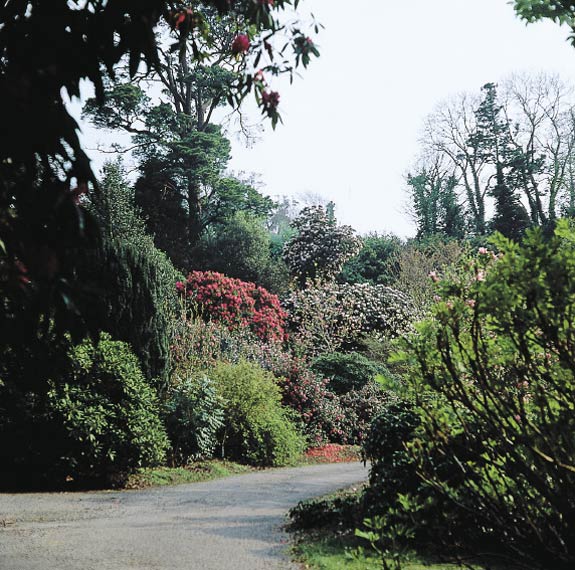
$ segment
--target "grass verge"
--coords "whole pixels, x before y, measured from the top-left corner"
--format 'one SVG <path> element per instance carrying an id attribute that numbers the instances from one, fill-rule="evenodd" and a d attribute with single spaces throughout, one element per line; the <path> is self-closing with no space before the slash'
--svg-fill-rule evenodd
<path id="1" fill-rule="evenodd" d="M 168 467 L 148 468 L 142 469 L 130 476 L 125 486 L 126 489 L 139 489 L 157 486 L 174 485 L 207 481 L 239 474 L 251 472 L 257 469 L 229 461 L 213 460 L 207 460 L 205 461 L 195 462 L 185 467 L 172 468 Z"/>
<path id="2" fill-rule="evenodd" d="M 206 461 L 195 462 L 185 467 L 162 467 L 141 469 L 136 473 L 130 476 L 123 488 L 130 489 L 139 489 L 157 486 L 174 485 L 206 481 L 244 473 L 252 472 L 259 469 L 253 467 L 229 461 L 219 460 L 204 460 Z M 356 446 L 347 446 L 330 444 L 319 448 L 314 448 L 305 453 L 300 460 L 293 466 L 301 466 L 352 461 L 360 461 L 360 448 Z"/>
<path id="3" fill-rule="evenodd" d="M 294 557 L 305 569 L 322 570 L 382 570 L 382 563 L 375 553 L 368 552 L 361 555 L 357 554 L 358 539 L 351 535 L 336 536 L 318 532 L 312 533 L 298 533 L 293 549 Z M 404 562 L 401 570 L 454 570 L 459 567 L 455 565 L 435 564 L 423 564 L 419 562 Z"/>

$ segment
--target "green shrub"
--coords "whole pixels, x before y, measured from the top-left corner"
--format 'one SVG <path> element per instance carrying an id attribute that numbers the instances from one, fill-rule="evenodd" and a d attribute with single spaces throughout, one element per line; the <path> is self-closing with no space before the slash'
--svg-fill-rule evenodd
<path id="1" fill-rule="evenodd" d="M 313 361 L 312 366 L 312 370 L 326 378 L 330 379 L 328 386 L 331 390 L 338 394 L 344 394 L 352 390 L 358 390 L 374 379 L 376 375 L 382 373 L 385 369 L 358 353 L 343 353 L 336 352 L 322 355 Z"/>
<path id="2" fill-rule="evenodd" d="M 281 393 L 274 376 L 254 364 L 241 362 L 237 364 L 220 364 L 210 373 L 224 401 L 225 411 L 225 425 L 222 436 L 222 445 L 225 456 L 231 459 L 246 461 L 251 464 L 279 466 L 294 462 L 303 452 L 305 445 L 304 439 L 298 432 L 287 410 L 281 406 Z"/>
<path id="3" fill-rule="evenodd" d="M 87 340 L 74 347 L 68 339 L 58 340 L 50 335 L 27 346 L 4 349 L 0 362 L 0 485 L 7 487 L 62 487 L 66 482 L 80 485 L 117 483 L 128 473 L 141 466 L 153 465 L 162 461 L 168 444 L 166 435 L 159 418 L 155 393 L 143 377 L 138 361 L 127 344 L 110 340 L 109 335 L 103 334 L 96 345 Z"/>
<path id="4" fill-rule="evenodd" d="M 573 404 L 575 387 L 575 233 L 565 221 L 559 221 L 553 236 L 532 229 L 520 245 L 499 236 L 495 241 L 499 253 L 480 247 L 478 255 L 464 261 L 458 271 L 438 284 L 432 318 L 419 325 L 417 334 L 409 338 L 406 359 L 414 365 L 412 376 L 418 394 L 419 412 L 422 421 L 417 437 L 408 446 L 423 482 L 452 505 L 458 518 L 472 513 L 472 519 L 441 537 L 446 550 L 458 542 L 474 552 L 485 546 L 527 567 L 560 570 L 575 567 L 575 417 Z"/>
<path id="5" fill-rule="evenodd" d="M 369 485 L 366 491 L 367 503 L 369 507 L 370 514 L 384 514 L 396 504 L 399 494 L 416 491 L 421 485 L 416 473 L 416 465 L 406 449 L 406 444 L 415 437 L 415 431 L 420 422 L 419 416 L 411 403 L 403 401 L 397 401 L 382 410 L 372 423 L 367 437 L 364 442 L 364 453 L 366 458 L 370 463 Z"/>
<path id="6" fill-rule="evenodd" d="M 326 529 L 334 531 L 348 531 L 353 529 L 361 523 L 363 516 L 363 503 L 361 490 L 353 489 L 348 489 L 329 495 L 302 501 L 289 511 L 290 529 L 295 530 Z"/>
<path id="7" fill-rule="evenodd" d="M 70 477 L 85 480 L 98 479 L 113 480 L 126 475 L 140 467 L 156 465 L 164 460 L 168 442 L 165 431 L 159 418 L 155 393 L 143 376 L 137 359 L 126 343 L 111 340 L 108 334 L 102 334 L 97 345 L 88 340 L 71 349 L 69 372 L 65 382 L 50 381 L 51 387 L 47 394 L 47 410 L 51 420 L 61 425 L 66 435 L 66 451 L 58 461 L 59 469 Z"/>
<path id="8" fill-rule="evenodd" d="M 218 395 L 213 381 L 205 375 L 198 378 L 186 377 L 170 388 L 164 405 L 165 423 L 172 446 L 172 452 L 174 461 L 179 464 L 185 464 L 192 460 L 208 459 L 213 457 L 218 441 L 217 436 L 224 424 L 223 402 Z"/>

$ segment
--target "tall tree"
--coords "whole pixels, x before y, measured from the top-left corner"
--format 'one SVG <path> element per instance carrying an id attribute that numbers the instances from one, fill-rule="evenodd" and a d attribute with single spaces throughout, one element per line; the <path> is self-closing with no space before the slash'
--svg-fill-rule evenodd
<path id="1" fill-rule="evenodd" d="M 419 239 L 439 235 L 446 237 L 463 238 L 465 231 L 465 215 L 456 193 L 457 179 L 454 173 L 449 171 L 444 165 L 444 161 L 441 155 L 435 154 L 435 156 L 420 165 L 414 174 L 407 174 L 407 180 L 411 201 L 411 210 L 417 226 L 417 235 Z"/>
<path id="2" fill-rule="evenodd" d="M 483 235 L 491 228 L 487 214 L 495 201 L 493 190 L 496 185 L 500 196 L 503 176 L 506 192 L 521 198 L 507 203 L 526 204 L 531 225 L 550 225 L 572 200 L 571 193 L 570 171 L 575 141 L 574 100 L 572 88 L 553 74 L 514 75 L 497 86 L 488 83 L 482 90 L 481 97 L 465 94 L 441 104 L 426 121 L 423 155 L 437 152 L 452 165 L 458 180 L 458 193 L 463 197 L 470 229 L 476 235 Z"/>
<path id="3" fill-rule="evenodd" d="M 522 149 L 513 144 L 509 120 L 503 114 L 503 107 L 499 104 L 496 84 L 488 83 L 482 87 L 484 97 L 476 111 L 477 128 L 470 138 L 470 145 L 475 147 L 485 163 L 491 165 L 495 171 L 489 182 L 489 192 L 495 199 L 495 214 L 490 228 L 499 231 L 507 237 L 518 239 L 529 225 L 529 217 L 518 196 L 518 192 L 524 179 L 524 172 L 534 165 L 525 154 Z"/>
<path id="4" fill-rule="evenodd" d="M 284 293 L 289 287 L 289 272 L 283 260 L 274 256 L 272 251 L 271 236 L 265 225 L 264 219 L 253 214 L 243 211 L 238 211 L 223 222 L 211 228 L 202 238 L 199 245 L 196 266 L 202 270 L 213 270 L 243 281 L 252 282 L 276 294 Z"/>
<path id="5" fill-rule="evenodd" d="M 516 151 L 515 171 L 518 185 L 521 189 L 529 207 L 532 224 L 544 225 L 555 220 L 559 214 L 562 203 L 569 199 L 568 169 L 575 146 L 574 96 L 573 89 L 556 75 L 541 73 L 536 75 L 513 75 L 502 84 L 503 111 L 513 128 L 509 130 L 510 140 Z"/>
<path id="6" fill-rule="evenodd" d="M 203 54 L 193 46 L 210 39 L 209 11 L 215 8 L 222 15 L 230 12 L 232 4 L 226 0 L 190 1 L 190 6 L 179 0 L 23 0 L 3 2 L 0 31 L 0 89 L 3 101 L 0 111 L 0 290 L 3 309 L 0 313 L 0 331 L 9 331 L 13 340 L 22 331 L 38 332 L 38 322 L 53 323 L 67 329 L 77 314 L 73 301 L 76 280 L 74 273 L 79 249 L 88 245 L 92 227 L 77 196 L 96 180 L 79 140 L 76 123 L 65 106 L 66 96 L 80 96 L 80 81 L 87 79 L 94 85 L 98 99 L 103 102 L 105 94 L 104 78 L 114 75 L 120 61 L 126 60 L 129 75 L 134 78 L 145 62 L 148 69 L 159 69 L 159 48 L 154 32 L 160 20 L 164 19 L 175 32 L 174 45 L 176 52 L 185 41 L 191 40 L 193 60 L 202 60 Z M 234 2 L 237 18 L 234 30 L 242 40 L 229 46 L 229 51 L 245 50 L 240 75 L 227 94 L 236 107 L 249 92 L 254 93 L 262 112 L 276 124 L 279 118 L 277 104 L 279 97 L 262 81 L 254 79 L 253 66 L 261 63 L 264 70 L 291 73 L 298 64 L 307 65 L 317 50 L 299 25 L 286 25 L 278 20 L 278 12 L 295 3 L 289 0 Z M 272 38 L 283 34 L 293 49 L 293 57 L 281 56 Z"/>
<path id="7" fill-rule="evenodd" d="M 477 147 L 470 143 L 476 130 L 476 116 L 474 111 L 479 103 L 478 97 L 468 94 L 463 94 L 438 106 L 435 112 L 426 119 L 424 134 L 424 153 L 438 154 L 447 158 L 452 163 L 463 192 L 471 231 L 477 235 L 484 235 L 487 229 L 486 214 L 486 198 L 488 190 L 485 182 L 486 178 L 486 164 Z"/>
<path id="8" fill-rule="evenodd" d="M 181 42 L 177 51 L 161 48 L 160 63 L 153 77 L 141 77 L 137 83 L 118 83 L 108 86 L 106 105 L 101 105 L 94 99 L 87 102 L 84 112 L 97 126 L 122 129 L 133 135 L 134 153 L 139 160 L 141 176 L 136 185 L 138 202 L 147 214 L 149 229 L 155 236 L 157 245 L 169 254 L 174 263 L 183 269 L 189 269 L 193 263 L 193 251 L 207 226 L 220 220 L 231 210 L 261 211 L 267 216 L 273 203 L 245 183 L 226 177 L 225 172 L 230 156 L 230 142 L 223 136 L 221 128 L 210 122 L 217 107 L 226 103 L 230 88 L 238 79 L 243 60 L 237 55 L 248 43 L 236 47 L 234 38 L 238 15 L 232 12 L 224 18 L 206 7 L 204 16 L 210 25 L 210 36 L 203 42 L 193 41 Z M 154 100 L 145 93 L 155 81 L 163 85 L 162 97 Z M 181 31 L 164 29 L 164 35 L 180 35 Z M 197 51 L 202 53 L 201 60 L 196 57 Z"/>

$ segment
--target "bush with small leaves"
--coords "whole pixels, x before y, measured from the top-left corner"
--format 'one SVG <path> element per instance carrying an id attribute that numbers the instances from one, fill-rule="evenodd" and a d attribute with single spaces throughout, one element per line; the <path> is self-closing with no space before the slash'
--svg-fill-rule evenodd
<path id="1" fill-rule="evenodd" d="M 343 430 L 346 435 L 346 443 L 356 445 L 362 445 L 366 439 L 373 421 L 379 414 L 398 399 L 394 393 L 384 389 L 377 383 L 373 381 L 369 381 L 363 387 L 349 391 L 340 397 L 341 406 L 345 413 L 344 425 Z"/>
<path id="2" fill-rule="evenodd" d="M 121 483 L 127 475 L 140 467 L 157 465 L 164 461 L 168 440 L 160 418 L 156 393 L 143 375 L 137 358 L 126 343 L 113 340 L 103 332 L 97 342 L 87 340 L 74 346 L 69 339 L 39 339 L 32 349 L 26 347 L 5 353 L 0 364 L 0 400 L 4 409 L 0 415 L 0 483 L 16 487 L 23 486 L 108 485 Z"/>
<path id="3" fill-rule="evenodd" d="M 221 433 L 221 440 L 223 455 L 228 458 L 243 461 L 259 466 L 280 466 L 295 462 L 301 455 L 305 447 L 305 439 L 298 431 L 289 411 L 281 406 L 281 392 L 273 375 L 253 363 L 241 362 L 237 364 L 219 364 L 210 373 L 224 402 L 224 426 Z"/>
<path id="4" fill-rule="evenodd" d="M 48 394 L 48 412 L 53 421 L 61 423 L 66 435 L 66 450 L 58 460 L 59 468 L 73 478 L 89 480 L 119 481 L 139 467 L 158 465 L 164 460 L 168 444 L 166 433 L 158 415 L 158 403 L 154 391 L 143 376 L 137 359 L 126 343 L 113 340 L 104 332 L 96 344 L 88 340 L 70 350 L 70 372 L 64 382 L 60 378 L 54 380 Z"/>
<path id="5" fill-rule="evenodd" d="M 181 379 L 171 386 L 166 396 L 164 407 L 165 424 L 172 447 L 172 458 L 175 463 L 184 465 L 193 460 L 209 459 L 214 456 L 218 441 L 217 436 L 224 424 L 223 403 L 217 392 L 213 382 L 206 374 L 198 377 L 188 376 Z"/>
<path id="6" fill-rule="evenodd" d="M 415 463 L 410 457 L 405 447 L 415 436 L 415 431 L 420 423 L 419 417 L 412 404 L 405 401 L 396 401 L 383 409 L 371 424 L 368 434 L 364 442 L 364 451 L 366 459 L 370 461 L 369 486 L 366 491 L 367 503 L 371 505 L 371 514 L 383 514 L 393 507 L 400 494 L 418 489 L 421 483 L 417 476 Z"/>

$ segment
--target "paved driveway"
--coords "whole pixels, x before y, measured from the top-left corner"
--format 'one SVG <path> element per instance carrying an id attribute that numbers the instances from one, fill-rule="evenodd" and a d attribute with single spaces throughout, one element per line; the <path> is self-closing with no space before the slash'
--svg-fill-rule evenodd
<path id="1" fill-rule="evenodd" d="M 366 479 L 368 470 L 359 463 L 347 463 L 264 471 L 209 482 L 139 491 L 72 493 L 18 494 L 0 494 L 0 570 L 266 570 L 295 568 L 284 551 L 286 536 L 282 530 L 286 512 L 300 500 L 330 492 Z"/>

